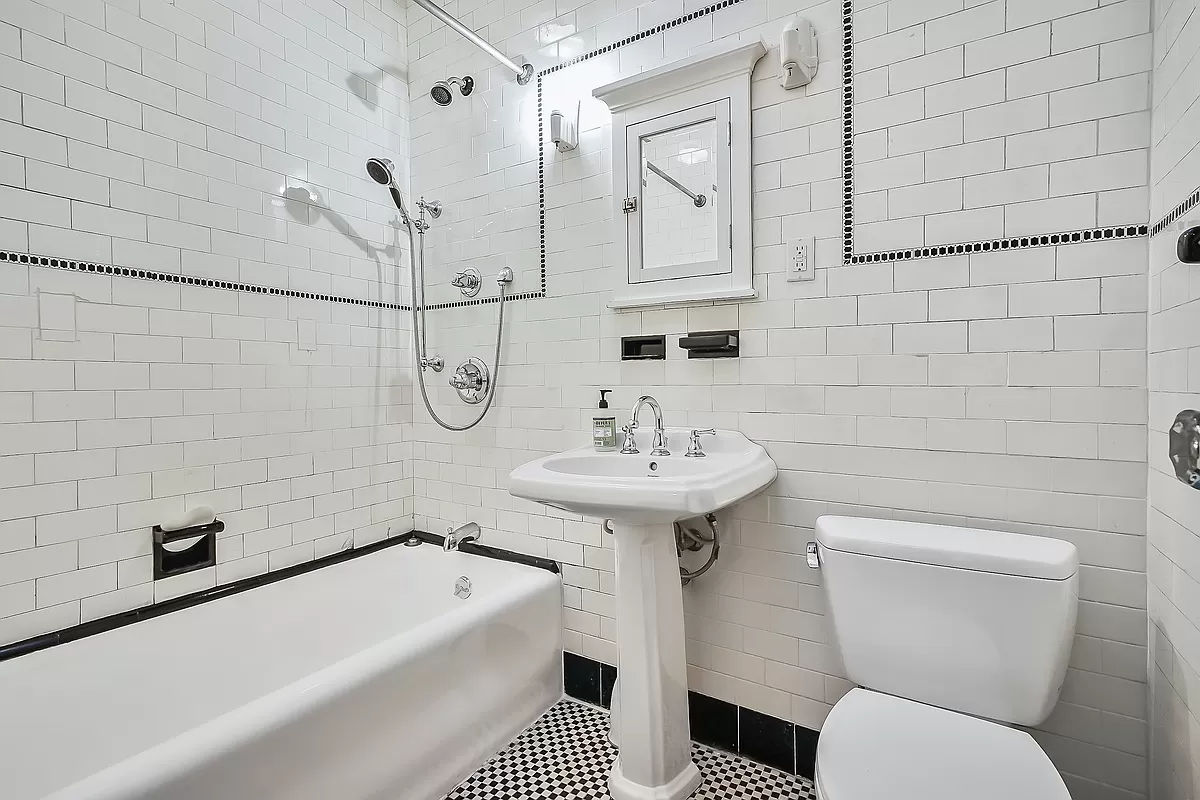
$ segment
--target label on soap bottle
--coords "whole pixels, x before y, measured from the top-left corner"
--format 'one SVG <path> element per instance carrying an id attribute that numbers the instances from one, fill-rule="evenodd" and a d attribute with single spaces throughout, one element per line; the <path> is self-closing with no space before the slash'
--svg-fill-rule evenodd
<path id="1" fill-rule="evenodd" d="M 615 417 L 603 418 L 598 417 L 593 419 L 593 445 L 595 450 L 608 450 L 615 449 L 617 445 L 616 440 L 616 422 Z"/>

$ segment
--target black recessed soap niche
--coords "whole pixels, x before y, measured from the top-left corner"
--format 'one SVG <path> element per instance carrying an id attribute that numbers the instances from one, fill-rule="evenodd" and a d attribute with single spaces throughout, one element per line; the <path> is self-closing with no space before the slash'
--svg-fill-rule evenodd
<path id="1" fill-rule="evenodd" d="M 629 336 L 621 338 L 621 360 L 625 361 L 634 360 L 666 360 L 666 335 L 645 335 L 643 336 Z"/>

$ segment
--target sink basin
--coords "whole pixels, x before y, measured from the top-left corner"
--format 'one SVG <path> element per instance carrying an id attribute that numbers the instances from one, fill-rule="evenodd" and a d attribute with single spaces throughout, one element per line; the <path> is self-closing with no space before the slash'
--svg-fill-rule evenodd
<path id="1" fill-rule="evenodd" d="M 652 429 L 644 426 L 634 435 L 640 454 L 598 453 L 588 446 L 538 459 L 515 469 L 509 477 L 510 494 L 574 513 L 642 524 L 677 521 L 715 511 L 740 501 L 764 489 L 776 478 L 777 468 L 764 449 L 737 431 L 722 430 L 703 438 L 704 458 L 686 458 L 689 429 L 667 429 L 667 444 L 672 456 L 650 457 Z"/>
<path id="2" fill-rule="evenodd" d="M 777 477 L 777 467 L 763 448 L 736 431 L 723 430 L 703 438 L 704 458 L 686 458 L 689 439 L 688 429 L 667 429 L 668 456 L 650 456 L 653 428 L 641 427 L 635 435 L 638 454 L 597 453 L 589 446 L 534 460 L 509 473 L 510 494 L 581 515 L 610 518 L 614 544 L 619 666 L 619 753 L 609 775 L 609 793 L 613 800 L 686 800 L 703 781 L 696 764 L 691 759 L 683 601 L 673 522 L 719 510 L 761 491 Z"/>

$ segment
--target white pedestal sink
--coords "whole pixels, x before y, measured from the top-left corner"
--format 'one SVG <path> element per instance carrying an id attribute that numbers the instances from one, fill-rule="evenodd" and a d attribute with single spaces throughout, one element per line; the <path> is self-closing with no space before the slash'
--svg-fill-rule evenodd
<path id="1" fill-rule="evenodd" d="M 706 458 L 685 458 L 689 432 L 678 428 L 667 430 L 672 456 L 650 457 L 652 430 L 639 428 L 636 437 L 639 454 L 596 453 L 590 446 L 535 460 L 512 471 L 509 482 L 510 494 L 582 515 L 612 519 L 615 541 L 620 697 L 620 751 L 608 783 L 614 800 L 681 800 L 691 795 L 701 782 L 700 772 L 691 760 L 682 594 L 673 522 L 725 508 L 760 491 L 775 479 L 778 469 L 763 448 L 735 431 L 721 430 L 704 441 Z"/>

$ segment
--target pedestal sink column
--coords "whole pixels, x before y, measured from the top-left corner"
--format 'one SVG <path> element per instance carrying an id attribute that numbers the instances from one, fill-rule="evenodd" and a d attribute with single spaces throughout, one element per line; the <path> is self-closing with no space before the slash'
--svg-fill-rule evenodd
<path id="1" fill-rule="evenodd" d="M 610 775 L 609 787 L 613 800 L 681 800 L 690 796 L 701 783 L 700 771 L 691 760 L 682 589 L 672 524 L 637 525 L 614 522 L 620 693 L 619 753 Z"/>

